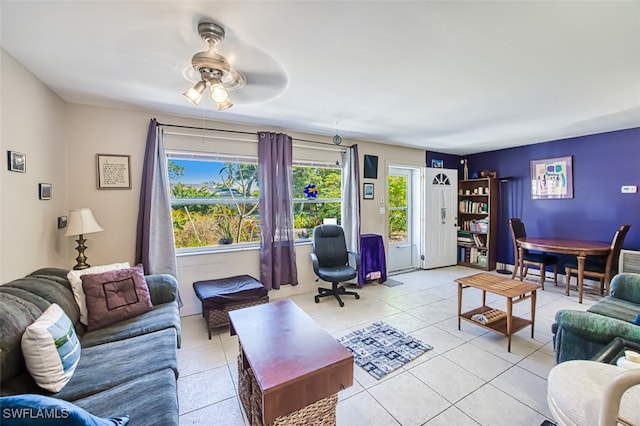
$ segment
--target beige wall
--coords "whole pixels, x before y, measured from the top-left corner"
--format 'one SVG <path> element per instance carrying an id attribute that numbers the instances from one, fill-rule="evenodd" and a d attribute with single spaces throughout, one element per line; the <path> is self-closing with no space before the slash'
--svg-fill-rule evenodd
<path id="1" fill-rule="evenodd" d="M 162 123 L 221 128 L 254 132 L 261 130 L 283 131 L 279 129 L 254 128 L 250 126 L 158 115 L 154 112 L 104 108 L 64 103 L 11 58 L 2 61 L 2 136 L 3 150 L 12 149 L 28 153 L 27 174 L 2 171 L 2 206 L 0 210 L 2 225 L 2 282 L 25 275 L 38 267 L 51 266 L 70 268 L 75 264 L 75 244 L 71 237 L 63 237 L 64 231 L 55 229 L 56 216 L 67 214 L 68 209 L 90 207 L 104 232 L 86 235 L 88 263 L 95 265 L 124 261 L 134 262 L 135 238 L 142 164 L 149 121 L 154 116 Z M 258 250 L 245 250 L 214 254 L 179 256 L 178 261 L 178 278 L 184 303 L 182 315 L 200 312 L 200 305 L 192 290 L 192 282 L 246 273 L 259 276 Z M 362 200 L 362 232 L 386 235 L 386 214 L 379 214 L 379 195 L 386 195 L 386 178 L 388 165 L 424 166 L 425 153 L 421 150 L 358 141 L 361 164 L 364 154 L 379 155 L 379 178 L 364 180 L 375 184 L 376 200 Z M 131 155 L 132 190 L 96 190 L 96 153 Z M 300 286 L 316 285 L 309 258 L 310 247 L 308 243 L 297 246 L 297 258 Z M 53 201 L 39 201 L 37 195 L 37 182 L 52 182 L 54 187 Z M 332 135 L 325 136 L 309 135 L 286 131 L 295 138 L 331 143 Z M 343 145 L 350 145 L 357 141 L 344 140 Z"/>
<path id="2" fill-rule="evenodd" d="M 66 104 L 7 53 L 0 49 L 1 120 L 0 124 L 2 164 L 0 175 L 0 228 L 1 232 L 0 255 L 0 279 L 2 283 L 25 275 L 41 267 L 53 265 L 62 265 L 67 257 L 67 241 L 59 237 L 64 232 L 57 229 L 57 217 L 67 213 L 67 166 L 65 112 Z M 8 172 L 7 155 L 8 149 L 26 154 L 26 173 Z M 38 183 L 52 183 L 52 200 L 39 200 Z"/>

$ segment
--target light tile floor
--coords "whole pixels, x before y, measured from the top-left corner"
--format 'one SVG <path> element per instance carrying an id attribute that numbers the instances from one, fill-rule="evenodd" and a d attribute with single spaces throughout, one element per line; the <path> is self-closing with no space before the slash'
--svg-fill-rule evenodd
<path id="1" fill-rule="evenodd" d="M 555 288 L 548 280 L 543 291 L 537 291 L 535 339 L 528 326 L 513 336 L 511 353 L 507 352 L 507 338 L 463 321 L 461 331 L 457 330 L 457 286 L 454 279 L 480 272 L 466 267 L 456 266 L 426 271 L 417 271 L 393 276 L 404 285 L 393 287 L 372 283 L 359 290 L 360 300 L 345 296 L 345 307 L 340 308 L 336 300 L 327 298 L 316 304 L 313 299 L 317 283 L 302 283 L 296 287 L 284 286 L 279 290 L 270 292 L 271 300 L 289 298 L 336 338 L 374 322 L 381 320 L 432 345 L 434 349 L 378 381 L 355 365 L 353 386 L 339 393 L 337 424 L 346 426 L 359 425 L 539 425 L 546 419 L 551 419 L 546 400 L 546 378 L 554 363 L 551 327 L 556 311 L 563 309 L 585 310 L 600 297 L 587 293 L 583 304 L 578 304 L 575 291 L 568 297 L 564 295 L 564 283 Z M 182 348 L 178 350 L 179 377 L 178 384 L 181 425 L 248 425 L 237 395 L 237 338 L 229 335 L 228 329 L 221 328 L 208 340 L 205 322 L 201 315 L 182 317 Z M 463 310 L 477 307 L 481 300 L 480 292 L 468 288 L 463 295 Z M 488 305 L 505 310 L 505 299 L 494 295 L 487 295 Z M 530 302 L 526 301 L 514 306 L 515 315 L 529 316 Z"/>

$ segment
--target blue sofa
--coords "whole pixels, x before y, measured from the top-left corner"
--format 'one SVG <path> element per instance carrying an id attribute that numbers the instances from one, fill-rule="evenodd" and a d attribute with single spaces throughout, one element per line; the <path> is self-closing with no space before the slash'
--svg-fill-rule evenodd
<path id="1" fill-rule="evenodd" d="M 178 284 L 174 277 L 169 275 L 155 275 L 145 276 L 154 308 L 149 312 L 88 333 L 79 319 L 79 312 L 65 269 L 43 268 L 25 277 L 0 286 L 0 313 L 1 395 L 42 394 L 68 401 L 99 417 L 130 416 L 132 425 L 178 425 L 177 377 L 178 373 L 176 348 L 180 346 L 180 321 L 177 298 Z M 26 369 L 21 347 L 21 337 L 25 329 L 53 303 L 58 304 L 72 321 L 81 342 L 81 359 L 71 379 L 62 390 L 53 394 L 37 386 Z"/>
<path id="2" fill-rule="evenodd" d="M 640 274 L 626 273 L 615 275 L 611 282 L 611 295 L 603 298 L 592 306 L 586 312 L 571 310 L 560 310 L 556 314 L 553 326 L 555 355 L 556 363 L 572 360 L 590 360 L 616 337 L 621 337 L 630 341 L 640 343 L 640 325 L 634 324 L 640 313 Z"/>

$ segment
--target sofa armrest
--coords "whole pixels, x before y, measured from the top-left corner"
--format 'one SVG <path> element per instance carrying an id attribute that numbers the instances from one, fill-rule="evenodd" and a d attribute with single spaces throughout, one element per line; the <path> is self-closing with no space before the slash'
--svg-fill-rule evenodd
<path id="1" fill-rule="evenodd" d="M 148 286 L 152 304 L 155 305 L 172 302 L 178 300 L 178 283 L 175 277 L 169 274 L 155 274 L 153 275 L 146 275 L 145 278 Z"/>
<path id="2" fill-rule="evenodd" d="M 611 282 L 611 296 L 620 299 L 635 303 L 640 305 L 640 274 L 632 273 L 621 273 L 614 276 Z M 640 312 L 640 306 L 639 308 L 639 314 Z"/>
<path id="3" fill-rule="evenodd" d="M 42 275 L 53 276 L 67 280 L 67 276 L 70 270 L 60 268 L 52 267 L 46 267 L 38 269 L 30 274 L 28 276 L 40 276 Z"/>
<path id="4" fill-rule="evenodd" d="M 624 321 L 589 312 L 569 310 L 561 310 L 556 313 L 555 319 L 558 327 L 595 342 L 605 343 L 607 344 L 616 337 L 622 337 L 634 341 L 640 342 L 640 326 L 635 325 Z"/>
<path id="5" fill-rule="evenodd" d="M 553 326 L 556 362 L 561 362 L 573 359 L 591 359 L 604 347 L 616 337 L 621 337 L 640 344 L 640 326 L 616 319 L 589 312 L 569 310 L 559 310 L 555 317 L 556 322 Z"/>

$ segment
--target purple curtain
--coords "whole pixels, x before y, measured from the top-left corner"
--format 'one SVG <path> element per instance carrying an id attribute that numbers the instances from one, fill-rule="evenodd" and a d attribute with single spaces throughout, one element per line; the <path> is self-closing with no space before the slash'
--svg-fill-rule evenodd
<path id="1" fill-rule="evenodd" d="M 268 289 L 279 289 L 281 284 L 298 285 L 293 228 L 293 220 L 292 189 L 293 185 L 292 158 L 292 140 L 290 136 L 280 133 L 258 132 L 258 154 L 260 197 L 259 209 L 260 215 L 261 242 L 260 257 L 260 274 L 263 285 Z"/>
<path id="2" fill-rule="evenodd" d="M 137 263 L 142 263 L 144 270 L 146 274 L 155 274 L 166 273 L 176 276 L 176 265 L 174 240 L 169 193 L 167 167 L 162 138 L 162 130 L 158 128 L 157 119 L 152 119 L 149 124 L 143 168 L 143 172 L 140 193 L 140 200 L 137 227 L 136 248 L 135 257 Z"/>

